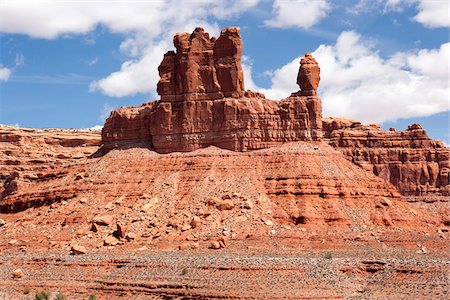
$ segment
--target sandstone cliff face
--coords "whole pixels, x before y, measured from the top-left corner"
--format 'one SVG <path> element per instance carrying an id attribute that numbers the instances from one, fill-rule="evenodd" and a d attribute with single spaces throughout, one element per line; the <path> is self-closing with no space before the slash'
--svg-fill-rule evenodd
<path id="1" fill-rule="evenodd" d="M 395 185 L 403 195 L 450 195 L 449 171 L 450 167 L 450 150 L 438 141 L 431 140 L 419 124 L 413 124 L 403 131 L 385 131 L 376 125 L 363 125 L 359 122 L 346 119 L 328 118 L 323 120 L 324 139 L 332 146 L 342 151 L 347 158 L 356 164 Z"/>
<path id="2" fill-rule="evenodd" d="M 44 180 L 52 172 L 60 168 L 68 165 L 95 152 L 101 144 L 101 138 L 99 132 L 86 130 L 42 129 L 35 129 L 19 128 L 7 126 L 0 126 L 0 200 L 7 196 L 27 187 L 30 184 Z"/>
<path id="3" fill-rule="evenodd" d="M 224 29 L 218 39 L 211 38 L 203 29 L 197 28 L 192 34 L 184 33 L 175 35 L 174 44 L 177 50 L 166 53 L 159 69 L 161 79 L 157 85 L 161 100 L 145 104 L 139 107 L 128 107 L 119 109 L 113 112 L 106 122 L 102 132 L 102 138 L 105 150 L 139 144 L 161 153 L 180 151 L 190 151 L 210 146 L 216 146 L 224 149 L 243 151 L 265 148 L 291 141 L 313 141 L 322 139 L 321 100 L 315 96 L 320 78 L 318 64 L 309 53 L 301 62 L 299 81 L 302 90 L 281 101 L 266 100 L 262 94 L 244 90 L 241 62 L 242 45 L 239 28 L 232 27 Z"/>
<path id="4" fill-rule="evenodd" d="M 205 100 L 174 102 L 164 102 L 160 101 L 148 103 L 138 107 L 117 109 L 106 122 L 102 135 L 104 145 L 107 149 L 139 143 L 147 146 L 161 153 L 166 153 L 178 151 L 190 151 L 212 145 L 225 149 L 240 151 L 251 150 L 270 147 L 286 142 L 302 140 L 319 140 L 321 136 L 321 101 L 314 97 L 303 97 L 293 96 L 278 102 L 254 97 L 252 98 Z"/>

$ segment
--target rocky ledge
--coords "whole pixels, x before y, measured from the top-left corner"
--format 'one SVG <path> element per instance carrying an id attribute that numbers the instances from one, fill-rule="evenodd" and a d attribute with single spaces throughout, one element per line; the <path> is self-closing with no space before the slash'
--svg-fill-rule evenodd
<path id="1" fill-rule="evenodd" d="M 403 195 L 425 196 L 430 194 L 445 196 L 450 195 L 449 173 L 450 169 L 450 151 L 441 142 L 430 139 L 423 128 L 418 124 L 413 124 L 403 131 L 397 131 L 392 128 L 388 131 L 383 130 L 377 125 L 364 125 L 357 121 L 338 118 L 325 118 L 323 124 L 324 140 L 334 147 L 340 150 L 350 161 L 395 185 Z"/>

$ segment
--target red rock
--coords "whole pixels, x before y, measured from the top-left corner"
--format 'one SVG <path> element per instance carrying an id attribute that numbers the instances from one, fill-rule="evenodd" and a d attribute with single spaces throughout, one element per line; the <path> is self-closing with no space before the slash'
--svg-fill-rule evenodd
<path id="1" fill-rule="evenodd" d="M 305 53 L 305 56 L 301 59 L 300 63 L 300 67 L 297 79 L 297 83 L 300 87 L 301 91 L 301 95 L 308 96 L 317 96 L 317 90 L 320 80 L 320 68 L 317 62 L 313 56 L 309 53 Z"/>
<path id="2" fill-rule="evenodd" d="M 97 151 L 101 143 L 101 137 L 98 131 L 66 129 L 40 129 L 22 128 L 0 125 L 0 201 L 10 195 L 17 194 L 31 186 L 37 182 L 56 175 L 51 173 L 59 167 L 68 165 L 92 154 Z M 48 198 L 49 204 L 57 198 Z"/>
<path id="3" fill-rule="evenodd" d="M 104 240 L 104 245 L 107 246 L 114 246 L 118 244 L 119 242 L 119 240 L 113 236 L 107 236 Z"/>
<path id="4" fill-rule="evenodd" d="M 220 210 L 232 210 L 234 208 L 234 204 L 232 200 L 226 199 L 228 200 L 224 200 L 218 203 L 217 208 Z"/>
<path id="5" fill-rule="evenodd" d="M 243 73 L 241 65 L 242 48 L 242 44 L 240 36 L 240 29 L 236 27 L 230 27 L 222 30 L 218 39 L 210 38 L 203 28 L 196 28 L 192 34 L 184 33 L 179 33 L 174 36 L 174 44 L 176 52 L 170 51 L 165 54 L 162 62 L 158 69 L 160 76 L 160 80 L 157 87 L 157 91 L 163 101 L 197 100 L 200 99 L 216 99 L 226 97 L 239 97 L 243 95 L 244 89 Z"/>
<path id="6" fill-rule="evenodd" d="M 225 97 L 240 97 L 242 94 L 238 92 L 244 91 L 244 84 L 243 71 L 241 66 L 242 48 L 242 43 L 240 35 L 240 29 L 237 27 L 230 27 L 222 30 L 219 38 L 215 41 L 214 48 L 214 64 L 217 75 L 218 82 Z"/>
<path id="7" fill-rule="evenodd" d="M 396 186 L 403 195 L 409 195 L 424 196 L 433 194 L 446 196 L 450 195 L 449 173 L 450 165 L 450 150 L 444 146 L 441 142 L 430 139 L 426 133 L 419 124 L 413 124 L 403 131 L 385 131 L 375 125 L 364 125 L 353 120 L 334 118 L 323 119 L 323 127 L 325 140 L 332 146 L 342 151 L 347 158 L 359 166 L 390 182 Z"/>
<path id="8" fill-rule="evenodd" d="M 201 221 L 200 217 L 196 216 L 195 215 L 192 219 L 190 224 L 193 229 L 194 227 L 194 229 L 198 227 L 202 224 Z"/>
<path id="9" fill-rule="evenodd" d="M 251 150 L 269 147 L 292 141 L 303 141 L 320 140 L 322 134 L 321 127 L 321 100 L 315 97 L 306 97 L 293 95 L 282 101 L 272 101 L 264 99 L 252 98 L 205 100 L 173 102 L 158 101 L 145 104 L 139 107 L 124 107 L 113 112 L 106 122 L 102 133 L 103 149 L 108 150 L 118 147 L 139 146 L 144 146 L 161 153 L 165 153 L 181 151 L 191 151 L 211 145 L 230 150 L 241 151 Z"/>
<path id="10" fill-rule="evenodd" d="M 113 112 L 106 122 L 102 133 L 103 149 L 107 151 L 117 147 L 133 145 L 144 146 L 161 153 L 181 151 L 191 151 L 211 145 L 229 150 L 242 151 L 265 148 L 291 141 L 321 140 L 321 101 L 315 96 L 319 81 L 319 68 L 315 59 L 308 55 L 303 59 L 299 74 L 302 90 L 281 101 L 266 100 L 262 94 L 244 90 L 243 74 L 241 65 L 242 47 L 239 28 L 231 27 L 223 29 L 218 39 L 211 38 L 202 28 L 198 28 L 191 34 L 183 33 L 175 35 L 174 44 L 177 50 L 166 53 L 159 69 L 161 79 L 158 85 L 158 92 L 161 96 L 161 100 L 145 104 L 139 107 L 123 107 Z"/>
<path id="11" fill-rule="evenodd" d="M 210 244 L 210 247 L 208 248 L 213 249 L 220 249 L 221 247 L 221 246 L 220 242 L 216 241 L 212 241 Z"/>
<path id="12" fill-rule="evenodd" d="M 125 238 L 127 234 L 128 233 L 126 228 L 123 224 L 117 223 L 116 225 L 117 229 L 116 229 L 115 233 L 114 233 L 117 238 Z"/>
<path id="13" fill-rule="evenodd" d="M 87 251 L 86 247 L 77 245 L 72 245 L 71 248 L 71 252 L 76 255 L 81 254 L 86 254 L 87 252 Z"/>
<path id="14" fill-rule="evenodd" d="M 113 216 L 109 215 L 98 215 L 100 216 L 96 216 L 93 220 L 93 223 L 100 225 L 102 225 L 106 226 L 112 224 L 113 220 Z"/>
<path id="15" fill-rule="evenodd" d="M 23 272 L 21 269 L 17 269 L 13 271 L 12 277 L 16 279 L 19 279 L 24 277 L 24 273 Z"/>

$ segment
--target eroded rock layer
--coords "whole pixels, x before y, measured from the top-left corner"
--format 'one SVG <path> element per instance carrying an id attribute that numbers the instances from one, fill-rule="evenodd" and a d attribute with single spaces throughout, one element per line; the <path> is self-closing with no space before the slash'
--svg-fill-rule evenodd
<path id="1" fill-rule="evenodd" d="M 98 131 L 88 130 L 54 129 L 38 129 L 20 128 L 2 125 L 0 128 L 0 199 L 14 193 L 20 189 L 28 185 L 36 182 L 45 181 L 46 177 L 51 176 L 52 172 L 61 167 L 69 165 L 96 152 L 101 144 L 101 138 Z"/>
<path id="2" fill-rule="evenodd" d="M 450 150 L 444 146 L 441 142 L 430 139 L 423 128 L 418 124 L 410 125 L 405 131 L 396 131 L 392 129 L 386 132 L 376 125 L 363 125 L 359 122 L 347 119 L 327 118 L 323 120 L 324 138 L 330 145 L 342 151 L 347 158 L 356 164 L 395 185 L 403 195 L 430 195 L 434 194 L 446 196 L 450 195 L 449 171 L 450 167 Z"/>
<path id="3" fill-rule="evenodd" d="M 127 208 L 110 204 L 111 208 L 120 208 L 125 213 L 121 220 L 126 223 L 138 218 L 143 208 L 162 226 L 174 227 L 179 230 L 197 214 L 202 219 L 209 215 L 213 216 L 199 232 L 205 234 L 219 230 L 219 225 L 234 229 L 242 234 L 246 231 L 258 230 L 258 224 L 291 224 L 311 227 L 333 226 L 333 228 L 368 225 L 409 227 L 424 221 L 401 199 L 400 195 L 392 185 L 347 161 L 340 152 L 321 142 L 294 142 L 271 148 L 249 152 L 238 152 L 209 148 L 186 153 L 160 154 L 141 148 L 110 152 L 101 158 L 87 159 L 69 169 L 62 169 L 53 177 L 7 197 L 0 204 L 0 212 L 15 212 L 34 207 L 67 201 L 81 208 L 79 217 L 87 222 L 109 202 L 122 197 L 132 207 Z M 220 220 L 221 211 L 232 211 L 227 221 Z M 84 198 L 85 206 L 79 206 L 79 201 Z M 78 216 L 75 210 L 71 217 Z"/>
<path id="4" fill-rule="evenodd" d="M 315 97 L 292 96 L 282 101 L 274 101 L 253 97 L 248 97 L 237 99 L 229 98 L 213 100 L 206 100 L 171 102 L 158 101 L 145 104 L 139 107 L 129 107 L 121 108 L 113 112 L 106 122 L 102 134 L 105 149 L 110 149 L 122 146 L 142 144 L 161 153 L 166 153 L 178 151 L 190 151 L 212 145 L 225 149 L 240 151 L 251 150 L 269 147 L 287 142 L 302 140 L 306 141 L 319 140 L 321 136 L 321 101 Z"/>

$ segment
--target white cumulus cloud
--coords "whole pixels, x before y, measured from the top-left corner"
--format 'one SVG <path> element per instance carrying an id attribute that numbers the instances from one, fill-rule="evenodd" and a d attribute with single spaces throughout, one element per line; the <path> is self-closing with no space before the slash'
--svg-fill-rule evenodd
<path id="1" fill-rule="evenodd" d="M 312 53 L 319 63 L 321 68 L 321 82 L 319 88 L 319 94 L 323 101 L 324 115 L 346 117 L 363 121 L 368 123 L 390 121 L 401 118 L 422 117 L 449 110 L 450 80 L 450 43 L 443 44 L 437 49 L 423 49 L 419 51 L 399 52 L 388 58 L 381 57 L 379 53 L 369 42 L 365 42 L 359 34 L 353 31 L 342 32 L 334 45 L 321 45 Z M 269 89 L 257 89 L 265 94 L 270 98 L 277 99 L 287 97 L 290 93 L 299 89 L 296 83 L 300 57 L 299 56 L 286 65 L 272 72 L 272 83 Z"/>
<path id="2" fill-rule="evenodd" d="M 324 18 L 331 9 L 331 5 L 325 0 L 317 0 L 313 1 L 307 0 L 274 0 L 272 8 L 273 10 L 273 18 L 265 21 L 265 25 L 269 27 L 280 28 L 298 27 L 305 29 L 309 28 Z"/>
<path id="3" fill-rule="evenodd" d="M 8 68 L 4 67 L 0 65 L 0 82 L 3 81 L 7 81 L 9 78 L 11 74 L 11 70 Z"/>
<path id="4" fill-rule="evenodd" d="M 443 27 L 450 27 L 450 2 L 447 0 L 421 0 L 418 5 L 419 11 L 417 15 L 414 18 L 416 21 L 422 23 L 424 26 L 432 28 Z"/>
<path id="5" fill-rule="evenodd" d="M 415 5 L 417 9 L 417 14 L 412 18 L 416 21 L 427 27 L 431 28 L 450 27 L 450 2 L 447 0 L 385 0 L 384 6 L 384 11 L 388 12 L 390 11 L 394 11 L 398 12 L 403 10 L 403 8 L 408 6 Z M 377 1 L 380 3 L 380 0 Z"/>
<path id="6" fill-rule="evenodd" d="M 154 96 L 158 79 L 157 68 L 165 52 L 174 47 L 168 42 L 176 32 L 191 32 L 196 26 L 202 26 L 212 35 L 217 36 L 219 30 L 218 25 L 210 19 L 218 20 L 232 18 L 250 9 L 258 4 L 259 0 L 230 0 L 218 1 L 214 0 L 184 1 L 175 0 L 159 1 L 150 1 L 134 0 L 126 1 L 110 0 L 84 1 L 62 0 L 55 1 L 41 0 L 2 0 L 0 4 L 0 32 L 25 34 L 37 38 L 53 39 L 61 36 L 75 34 L 88 34 L 98 26 L 103 26 L 115 33 L 121 33 L 126 35 L 126 39 L 121 44 L 120 51 L 129 57 L 121 66 L 119 70 L 91 83 L 90 91 L 99 91 L 107 95 L 115 97 L 122 97 L 140 93 L 145 93 Z"/>

